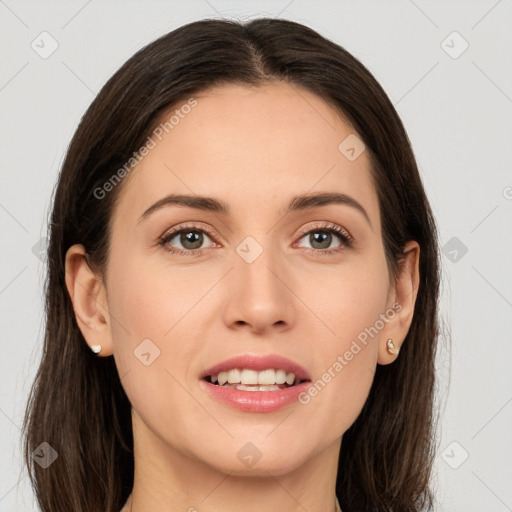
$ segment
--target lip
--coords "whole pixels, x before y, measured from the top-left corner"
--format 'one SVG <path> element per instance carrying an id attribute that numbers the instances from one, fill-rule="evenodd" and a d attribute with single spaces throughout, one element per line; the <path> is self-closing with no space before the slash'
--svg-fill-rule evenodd
<path id="1" fill-rule="evenodd" d="M 199 386 L 216 399 L 225 404 L 243 411 L 263 413 L 271 412 L 286 406 L 294 402 L 299 403 L 298 395 L 305 391 L 312 384 L 309 380 L 288 388 L 274 391 L 245 391 L 234 388 L 218 386 L 203 379 L 199 381 Z"/>
<path id="2" fill-rule="evenodd" d="M 218 374 L 223 371 L 228 371 L 232 369 L 247 369 L 259 371 L 263 371 L 269 369 L 280 369 L 284 370 L 288 373 L 294 373 L 297 380 L 312 380 L 307 371 L 299 364 L 285 357 L 275 354 L 260 356 L 256 356 L 249 354 L 244 354 L 229 359 L 219 363 L 206 370 L 200 375 L 200 379 L 204 379 L 209 376 Z M 254 392 L 245 392 L 249 394 Z M 270 393 L 278 393 L 276 391 Z"/>

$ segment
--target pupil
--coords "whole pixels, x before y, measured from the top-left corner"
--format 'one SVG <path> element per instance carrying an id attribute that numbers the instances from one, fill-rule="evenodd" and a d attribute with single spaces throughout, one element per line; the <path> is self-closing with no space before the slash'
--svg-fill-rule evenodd
<path id="1" fill-rule="evenodd" d="M 315 248 L 313 244 L 314 243 L 319 242 L 323 246 L 319 247 L 316 247 L 321 249 L 330 247 L 329 246 L 331 241 L 332 234 L 328 232 L 318 232 L 311 235 L 310 236 L 310 241 L 311 245 Z"/>
<path id="2" fill-rule="evenodd" d="M 180 241 L 185 248 L 192 249 L 196 249 L 201 247 L 203 240 L 202 238 L 203 234 L 195 231 L 191 231 L 182 233 Z M 192 246 L 187 246 L 188 242 L 192 244 Z"/>

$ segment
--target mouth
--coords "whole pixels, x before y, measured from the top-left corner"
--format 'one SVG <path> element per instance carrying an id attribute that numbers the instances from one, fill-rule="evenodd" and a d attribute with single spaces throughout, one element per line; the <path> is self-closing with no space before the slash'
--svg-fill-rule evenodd
<path id="1" fill-rule="evenodd" d="M 241 400 L 263 400 L 264 395 L 270 400 L 281 400 L 285 396 L 290 397 L 298 393 L 312 381 L 308 372 L 299 364 L 285 357 L 276 354 L 264 355 L 242 354 L 219 363 L 206 370 L 200 375 L 200 379 L 208 384 L 207 388 L 220 391 L 216 395 L 232 397 L 236 396 Z"/>
<path id="2" fill-rule="evenodd" d="M 206 370 L 200 375 L 200 379 L 205 380 L 211 384 L 222 386 L 240 385 L 250 387 L 250 391 L 256 386 L 277 386 L 277 390 L 294 386 L 311 379 L 309 373 L 299 364 L 285 357 L 276 354 L 262 355 L 242 354 L 219 363 Z"/>
<path id="3" fill-rule="evenodd" d="M 264 370 L 254 370 L 246 368 L 231 368 L 233 369 L 208 374 L 203 376 L 199 381 L 200 387 L 210 398 L 221 403 L 226 406 L 246 412 L 257 413 L 268 413 L 276 411 L 284 407 L 300 404 L 300 395 L 306 392 L 311 383 L 310 379 L 299 378 L 292 372 L 287 372 L 281 369 L 268 368 Z"/>
<path id="4" fill-rule="evenodd" d="M 287 372 L 282 369 L 275 369 L 271 368 L 260 371 L 248 369 L 235 368 L 228 371 L 223 371 L 216 374 L 208 375 L 202 379 L 207 382 L 216 386 L 232 388 L 241 391 L 247 391 L 251 392 L 260 391 L 277 391 L 293 387 L 310 380 L 297 378 L 293 372 Z"/>

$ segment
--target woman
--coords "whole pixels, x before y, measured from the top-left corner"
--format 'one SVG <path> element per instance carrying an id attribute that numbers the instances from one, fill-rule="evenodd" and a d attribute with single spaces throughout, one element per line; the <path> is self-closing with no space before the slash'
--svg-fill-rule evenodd
<path id="1" fill-rule="evenodd" d="M 434 452 L 434 395 L 439 273 L 436 227 L 405 129 L 387 96 L 368 70 L 347 51 L 301 24 L 279 19 L 259 19 L 249 22 L 203 20 L 180 27 L 139 51 L 114 74 L 86 112 L 70 145 L 55 191 L 50 229 L 44 355 L 27 405 L 25 455 L 38 501 L 43 512 L 125 512 L 190 510 L 349 511 L 430 511 L 434 502 L 429 484 Z"/>

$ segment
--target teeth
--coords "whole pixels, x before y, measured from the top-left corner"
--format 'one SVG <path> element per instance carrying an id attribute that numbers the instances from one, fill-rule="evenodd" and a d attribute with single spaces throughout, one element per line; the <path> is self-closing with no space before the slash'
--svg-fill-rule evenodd
<path id="1" fill-rule="evenodd" d="M 241 381 L 241 373 L 238 369 L 234 369 L 227 372 L 227 382 L 230 383 L 240 383 Z"/>
<path id="2" fill-rule="evenodd" d="M 239 381 L 243 384 L 258 384 L 258 372 L 254 370 L 243 369 L 241 373 L 241 377 Z"/>
<path id="3" fill-rule="evenodd" d="M 236 385 L 236 389 L 240 390 L 249 391 L 273 391 L 280 390 L 279 386 L 275 385 L 263 386 L 246 386 L 242 384 Z"/>
<path id="4" fill-rule="evenodd" d="M 277 385 L 253 385 L 235 384 L 231 384 L 227 383 L 222 387 L 228 387 L 240 390 L 247 391 L 276 391 L 282 389 Z"/>
<path id="5" fill-rule="evenodd" d="M 212 375 L 211 378 L 212 383 L 218 382 L 219 385 L 231 384 L 252 385 L 257 385 L 268 386 L 284 384 L 293 385 L 295 381 L 295 373 L 286 373 L 286 371 L 281 369 L 276 370 L 270 369 L 259 371 L 244 369 L 232 369 L 228 371 L 222 372 L 217 375 Z M 258 390 L 258 387 L 251 387 L 251 390 Z"/>
<path id="6" fill-rule="evenodd" d="M 283 370 L 277 370 L 275 373 L 275 380 L 276 384 L 284 384 L 286 381 L 286 372 Z"/>
<path id="7" fill-rule="evenodd" d="M 267 385 L 272 385 L 276 383 L 275 371 L 271 369 L 268 370 L 260 371 L 258 375 L 258 384 Z"/>

